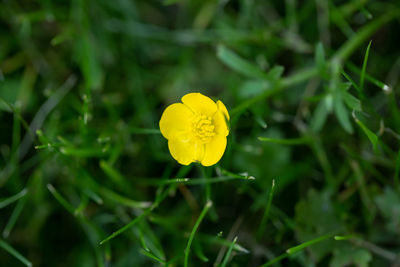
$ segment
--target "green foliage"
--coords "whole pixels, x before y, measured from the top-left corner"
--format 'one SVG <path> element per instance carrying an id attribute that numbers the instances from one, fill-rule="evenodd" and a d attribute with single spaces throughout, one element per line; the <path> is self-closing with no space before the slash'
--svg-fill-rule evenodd
<path id="1" fill-rule="evenodd" d="M 398 215 L 400 212 L 400 197 L 398 192 L 387 186 L 382 194 L 378 195 L 375 199 L 376 204 L 377 203 L 379 210 L 382 215 L 386 220 L 386 226 L 389 231 L 395 234 L 399 234 L 400 228 L 400 218 Z"/>
<path id="2" fill-rule="evenodd" d="M 347 266 L 353 264 L 360 267 L 367 267 L 372 259 L 372 256 L 370 252 L 364 249 L 356 248 L 348 246 L 344 246 L 340 248 L 333 251 L 334 255 L 332 260 L 330 266 L 335 267 Z"/>
<path id="3" fill-rule="evenodd" d="M 399 63 L 398 34 L 400 11 L 397 1 L 260 1 L 242 0 L 220 1 L 187 1 L 175 0 L 153 1 L 126 0 L 72 1 L 0 1 L 0 233 L 0 266 L 333 266 L 395 266 L 399 260 L 400 248 L 400 160 Z M 231 117 L 227 148 L 221 161 L 215 166 L 203 168 L 197 164 L 179 166 L 169 154 L 167 141 L 162 137 L 158 125 L 163 110 L 189 92 L 200 92 L 226 104 Z"/>

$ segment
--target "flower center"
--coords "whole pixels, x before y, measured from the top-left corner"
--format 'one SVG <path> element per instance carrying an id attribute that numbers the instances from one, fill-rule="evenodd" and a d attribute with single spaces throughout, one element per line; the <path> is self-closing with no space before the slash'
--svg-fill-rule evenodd
<path id="1" fill-rule="evenodd" d="M 192 129 L 193 134 L 199 141 L 203 143 L 207 143 L 211 141 L 212 138 L 215 134 L 215 130 L 214 132 L 215 127 L 213 124 L 212 118 L 208 116 L 204 115 L 199 115 L 193 120 Z"/>

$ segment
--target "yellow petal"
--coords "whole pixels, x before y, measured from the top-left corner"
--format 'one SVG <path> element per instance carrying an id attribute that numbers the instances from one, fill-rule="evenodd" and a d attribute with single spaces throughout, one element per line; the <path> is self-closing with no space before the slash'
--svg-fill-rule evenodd
<path id="1" fill-rule="evenodd" d="M 195 161 L 199 161 L 202 157 L 203 159 L 204 151 L 204 145 L 196 142 L 182 140 L 177 138 L 173 138 L 168 141 L 168 146 L 171 154 L 173 158 L 183 165 L 188 165 Z"/>
<path id="2" fill-rule="evenodd" d="M 229 127 L 227 123 L 227 120 L 225 116 L 222 112 L 218 111 L 214 114 L 213 119 L 213 121 L 217 135 L 227 136 L 229 133 Z"/>
<path id="3" fill-rule="evenodd" d="M 204 166 L 210 166 L 216 164 L 221 158 L 224 153 L 226 147 L 227 141 L 227 140 L 226 136 L 222 135 L 217 135 L 213 137 L 212 141 L 206 144 L 205 143 L 205 148 L 204 157 L 200 163 Z"/>
<path id="4" fill-rule="evenodd" d="M 219 99 L 216 104 L 217 104 L 218 110 L 222 112 L 226 118 L 228 122 L 230 119 L 230 117 L 227 109 L 225 105 L 224 105 Z"/>
<path id="5" fill-rule="evenodd" d="M 221 135 L 226 136 L 229 134 L 229 125 L 228 127 L 229 116 L 228 112 L 225 106 L 222 102 L 218 100 L 216 104 L 217 104 L 218 107 L 218 111 L 214 114 L 213 119 L 214 124 L 216 133 Z"/>
<path id="6" fill-rule="evenodd" d="M 215 102 L 211 99 L 210 98 L 199 93 L 189 93 L 182 97 L 182 102 L 191 109 L 194 113 L 202 115 L 212 116 L 217 110 L 217 106 Z"/>
<path id="7" fill-rule="evenodd" d="M 175 103 L 167 107 L 163 113 L 159 123 L 160 130 L 163 136 L 167 139 L 169 139 L 180 135 L 182 139 L 187 134 L 190 128 L 193 115 L 193 113 L 188 107 L 183 104 L 179 103 Z"/>

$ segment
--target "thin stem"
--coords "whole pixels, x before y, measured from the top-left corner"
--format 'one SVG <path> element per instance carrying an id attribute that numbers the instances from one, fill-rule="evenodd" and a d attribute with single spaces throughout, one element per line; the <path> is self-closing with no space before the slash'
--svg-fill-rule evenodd
<path id="1" fill-rule="evenodd" d="M 202 174 L 204 178 L 207 182 L 205 183 L 205 187 L 206 201 L 210 201 L 211 199 L 211 189 L 210 182 L 208 182 L 209 178 L 207 174 L 207 171 L 205 167 L 201 166 L 201 168 Z"/>
<path id="2" fill-rule="evenodd" d="M 269 194 L 267 203 L 264 214 L 263 215 L 259 229 L 258 236 L 259 240 L 261 238 L 264 232 L 266 224 L 270 211 L 272 201 L 275 187 L 275 180 L 272 180 L 272 185 Z"/>
<path id="3" fill-rule="evenodd" d="M 191 245 L 194 238 L 194 236 L 201 222 L 205 216 L 209 209 L 212 205 L 212 202 L 208 200 L 202 211 L 194 226 L 190 235 L 189 238 L 185 251 L 184 266 L 187 267 L 188 265 L 189 256 L 190 250 Z"/>

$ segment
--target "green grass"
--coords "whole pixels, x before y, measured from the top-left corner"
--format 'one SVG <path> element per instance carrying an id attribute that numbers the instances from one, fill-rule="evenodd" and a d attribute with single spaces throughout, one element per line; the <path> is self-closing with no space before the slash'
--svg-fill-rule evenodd
<path id="1" fill-rule="evenodd" d="M 394 266 L 400 257 L 400 178 L 399 45 L 400 7 L 397 1 L 298 1 L 255 1 L 245 0 L 215 1 L 168 0 L 164 1 L 60 1 L 37 0 L 33 1 L 0 1 L 0 233 L 0 266 L 11 266 L 358 266 Z M 158 125 L 163 110 L 189 92 L 200 92 L 224 103 L 230 112 L 228 144 L 223 158 L 217 165 L 205 168 L 197 164 L 182 167 L 172 158 Z"/>

